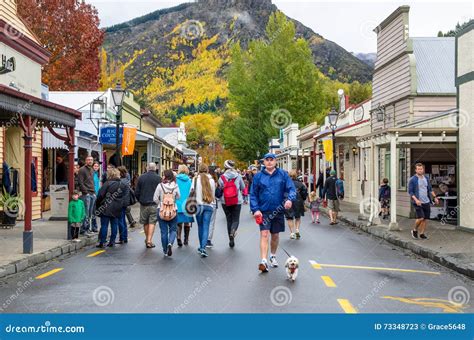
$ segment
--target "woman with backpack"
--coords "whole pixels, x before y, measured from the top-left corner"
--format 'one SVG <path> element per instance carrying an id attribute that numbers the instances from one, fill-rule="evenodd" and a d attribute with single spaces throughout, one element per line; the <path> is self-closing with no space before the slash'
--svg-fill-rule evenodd
<path id="1" fill-rule="evenodd" d="M 201 164 L 199 167 L 199 173 L 193 180 L 192 186 L 194 189 L 197 206 L 196 221 L 198 225 L 199 246 L 198 253 L 203 257 L 207 257 L 206 246 L 208 240 L 210 223 L 214 209 L 215 191 L 215 182 L 209 172 L 207 165 Z"/>
<path id="2" fill-rule="evenodd" d="M 120 171 L 114 168 L 107 171 L 107 179 L 103 186 L 100 189 L 96 201 L 96 213 L 100 218 L 101 227 L 99 234 L 99 241 L 98 248 L 104 248 L 106 242 L 109 223 L 111 227 L 111 235 L 107 247 L 114 247 L 117 233 L 118 223 L 122 213 L 124 204 L 125 204 L 124 196 L 127 189 L 125 185 L 120 180 Z"/>
<path id="3" fill-rule="evenodd" d="M 285 216 L 287 220 L 290 231 L 290 239 L 301 239 L 300 229 L 301 221 L 301 217 L 304 216 L 305 202 L 308 196 L 308 191 L 305 185 L 301 181 L 297 179 L 298 177 L 296 170 L 290 170 L 289 175 L 292 180 L 296 190 L 296 199 L 293 203 L 290 209 L 285 210 Z"/>
<path id="4" fill-rule="evenodd" d="M 182 247 L 183 243 L 181 237 L 183 228 L 184 230 L 184 245 L 188 245 L 189 235 L 191 227 L 191 223 L 194 221 L 193 217 L 185 213 L 185 205 L 190 193 L 192 180 L 189 176 L 189 169 L 186 165 L 182 164 L 178 166 L 178 174 L 176 180 L 180 193 L 180 197 L 177 201 L 177 209 L 178 214 L 177 219 L 177 239 L 178 247 Z"/>
<path id="5" fill-rule="evenodd" d="M 179 188 L 176 182 L 174 174 L 172 170 L 165 170 L 163 174 L 164 177 L 162 182 L 157 187 L 154 194 L 154 201 L 158 207 L 158 218 L 161 234 L 161 240 L 164 256 L 172 256 L 172 247 L 176 237 L 177 225 L 177 201 L 180 197 L 180 193 Z"/>
<path id="6" fill-rule="evenodd" d="M 235 170 L 235 163 L 231 160 L 226 160 L 224 164 L 225 170 L 224 174 L 219 179 L 218 184 L 221 189 L 222 193 L 221 201 L 223 210 L 225 214 L 227 223 L 227 228 L 229 240 L 229 247 L 233 248 L 235 245 L 235 238 L 237 230 L 239 226 L 241 209 L 241 206 L 243 202 L 243 197 L 242 193 L 245 188 L 245 185 L 241 175 Z"/>

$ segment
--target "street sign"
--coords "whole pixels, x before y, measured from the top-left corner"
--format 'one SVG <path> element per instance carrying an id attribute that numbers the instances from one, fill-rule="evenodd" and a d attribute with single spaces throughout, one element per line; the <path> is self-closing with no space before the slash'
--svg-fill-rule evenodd
<path id="1" fill-rule="evenodd" d="M 359 122 L 363 120 L 364 116 L 364 110 L 363 106 L 359 106 L 354 110 L 353 115 L 354 122 Z"/>
<path id="2" fill-rule="evenodd" d="M 116 143 L 116 127 L 114 126 L 108 126 L 106 127 L 102 127 L 100 130 L 100 138 L 99 140 L 101 144 L 110 144 L 115 145 Z M 120 127 L 120 140 L 119 138 L 120 144 L 123 138 L 123 129 L 124 128 Z"/>

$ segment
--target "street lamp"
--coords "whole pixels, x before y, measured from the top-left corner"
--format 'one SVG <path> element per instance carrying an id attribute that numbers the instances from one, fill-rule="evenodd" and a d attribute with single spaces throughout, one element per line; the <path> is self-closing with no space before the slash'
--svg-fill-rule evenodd
<path id="1" fill-rule="evenodd" d="M 333 154 L 333 171 L 337 171 L 336 150 L 336 142 L 335 133 L 337 126 L 337 122 L 339 114 L 335 109 L 334 106 L 331 111 L 328 115 L 329 122 L 332 133 Z"/>
<path id="2" fill-rule="evenodd" d="M 117 165 L 121 165 L 120 144 L 120 133 L 121 115 L 121 111 L 123 106 L 123 102 L 125 94 L 125 90 L 121 88 L 121 83 L 117 82 L 116 88 L 111 90 L 112 96 L 116 110 L 116 153 Z"/>

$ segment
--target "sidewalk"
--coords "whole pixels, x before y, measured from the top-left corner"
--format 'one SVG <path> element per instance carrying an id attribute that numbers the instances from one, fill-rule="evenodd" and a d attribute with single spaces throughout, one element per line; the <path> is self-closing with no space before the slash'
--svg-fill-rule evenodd
<path id="1" fill-rule="evenodd" d="M 359 205 L 353 203 L 341 202 L 341 210 L 338 219 L 351 225 L 357 227 L 370 234 L 374 235 L 400 247 L 411 250 L 414 253 L 432 260 L 444 266 L 454 270 L 471 278 L 474 278 L 474 233 L 458 230 L 455 226 L 447 224 L 443 225 L 440 221 L 430 220 L 426 232 L 429 238 L 428 240 L 416 240 L 411 237 L 410 229 L 413 229 L 414 220 L 398 216 L 397 218 L 401 231 L 388 231 L 389 220 L 382 220 L 380 225 L 368 226 L 368 220 L 359 220 Z M 323 213 L 327 214 L 327 208 L 322 208 Z"/>
<path id="2" fill-rule="evenodd" d="M 41 220 L 33 221 L 32 229 L 34 234 L 34 254 L 23 254 L 23 222 L 21 221 L 12 229 L 0 229 L 0 278 L 23 271 L 28 268 L 50 260 L 76 251 L 85 247 L 91 247 L 97 243 L 97 235 L 85 236 L 80 236 L 80 242 L 67 241 L 67 232 L 66 221 L 49 221 L 49 213 L 45 212 Z M 138 217 L 138 205 L 131 210 L 134 217 Z"/>

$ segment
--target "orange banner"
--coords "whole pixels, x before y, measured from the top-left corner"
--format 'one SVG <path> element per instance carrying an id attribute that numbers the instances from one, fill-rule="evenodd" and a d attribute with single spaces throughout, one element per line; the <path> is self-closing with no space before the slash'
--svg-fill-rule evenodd
<path id="1" fill-rule="evenodd" d="M 123 129 L 122 150 L 122 155 L 125 156 L 129 155 L 133 155 L 134 151 L 137 129 L 133 127 L 126 127 L 126 125 Z"/>

